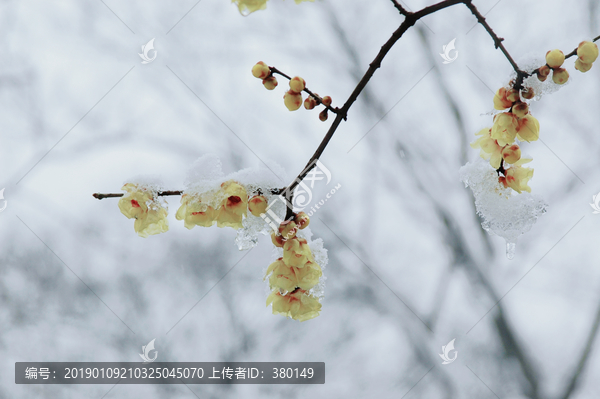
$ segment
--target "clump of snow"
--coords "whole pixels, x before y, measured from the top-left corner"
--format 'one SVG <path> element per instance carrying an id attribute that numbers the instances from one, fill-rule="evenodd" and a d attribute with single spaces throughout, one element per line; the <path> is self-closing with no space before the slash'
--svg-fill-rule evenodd
<path id="1" fill-rule="evenodd" d="M 489 233 L 505 238 L 507 246 L 507 255 L 511 260 L 514 255 L 515 244 L 519 236 L 530 230 L 539 216 L 547 211 L 548 205 L 541 196 L 524 192 L 520 194 L 509 188 L 505 188 L 498 180 L 497 172 L 485 160 L 479 159 L 474 162 L 469 162 L 460 169 L 460 177 L 466 187 L 470 187 L 474 195 L 477 213 L 483 218 L 482 227 Z"/>
<path id="2" fill-rule="evenodd" d="M 188 171 L 184 184 L 187 187 L 202 181 L 214 181 L 225 178 L 222 169 L 222 164 L 219 158 L 214 154 L 205 154 L 194 162 Z"/>

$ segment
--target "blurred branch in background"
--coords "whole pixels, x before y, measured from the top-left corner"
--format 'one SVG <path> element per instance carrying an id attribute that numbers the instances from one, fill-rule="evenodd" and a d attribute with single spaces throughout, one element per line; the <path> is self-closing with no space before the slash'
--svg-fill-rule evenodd
<path id="1" fill-rule="evenodd" d="M 593 344 L 598 334 L 600 323 L 600 301 L 597 307 L 596 314 L 589 333 L 580 358 L 567 385 L 564 394 L 560 395 L 560 399 L 568 399 L 575 393 L 581 376 L 584 372 L 587 365 L 589 357 L 592 351 Z"/>

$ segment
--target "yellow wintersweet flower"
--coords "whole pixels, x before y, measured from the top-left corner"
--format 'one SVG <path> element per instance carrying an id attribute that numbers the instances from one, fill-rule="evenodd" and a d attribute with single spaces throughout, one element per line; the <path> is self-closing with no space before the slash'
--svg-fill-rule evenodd
<path id="1" fill-rule="evenodd" d="M 518 134 L 518 139 L 521 141 L 529 141 L 527 142 L 535 141 L 539 139 L 539 132 L 540 128 L 539 121 L 529 113 L 522 118 L 519 118 L 517 130 Z"/>
<path id="2" fill-rule="evenodd" d="M 153 193 L 145 188 L 132 183 L 127 183 L 121 189 L 127 192 L 120 199 L 118 203 L 119 209 L 128 219 L 135 218 L 134 229 L 140 237 L 146 237 L 168 231 L 167 210 L 156 201 Z"/>
<path id="3" fill-rule="evenodd" d="M 501 176 L 499 180 L 505 187 L 509 187 L 516 191 L 520 194 L 523 191 L 531 192 L 531 189 L 528 185 L 528 181 L 533 177 L 534 169 L 530 168 L 522 167 L 521 164 L 527 163 L 531 161 L 531 159 L 521 159 L 512 166 L 506 170 L 505 177 Z"/>
<path id="4" fill-rule="evenodd" d="M 266 9 L 267 0 L 232 0 L 238 7 L 240 13 L 245 16 L 249 15 L 249 14 L 258 10 L 262 10 Z"/>
<path id="5" fill-rule="evenodd" d="M 517 134 L 518 121 L 516 116 L 508 111 L 503 113 L 497 114 L 494 118 L 494 123 L 491 132 L 491 137 L 497 141 L 499 145 L 503 147 L 508 144 L 512 144 L 514 141 Z"/>
<path id="6" fill-rule="evenodd" d="M 499 146 L 497 141 L 491 137 L 491 128 L 485 128 L 480 131 L 475 135 L 480 136 L 475 142 L 470 144 L 473 149 L 481 148 L 480 155 L 483 159 L 490 160 L 490 164 L 494 169 L 498 169 L 500 166 L 502 158 L 502 151 L 503 147 Z"/>
<path id="7" fill-rule="evenodd" d="M 314 262 L 313 256 L 306 239 L 295 237 L 294 238 L 286 240 L 284 245 L 283 260 L 286 265 L 301 268 L 305 266 L 309 262 Z"/>
<path id="8" fill-rule="evenodd" d="M 217 212 L 213 207 L 207 204 L 207 200 L 202 201 L 202 197 L 184 194 L 181 199 L 181 205 L 176 214 L 176 220 L 184 220 L 184 226 L 189 229 L 191 229 L 196 226 L 211 227 L 216 221 Z"/>
<path id="9" fill-rule="evenodd" d="M 269 284 L 271 289 L 276 288 L 289 292 L 293 291 L 297 288 L 308 290 L 315 286 L 318 283 L 322 273 L 321 269 L 318 264 L 311 262 L 306 263 L 305 267 L 299 268 L 286 265 L 282 258 L 279 258 L 269 266 L 265 275 L 265 279 L 270 273 Z"/>
<path id="10" fill-rule="evenodd" d="M 224 198 L 218 210 L 216 219 L 218 227 L 231 227 L 235 229 L 242 228 L 242 220 L 247 214 L 248 200 L 248 196 L 245 188 L 237 182 L 232 180 L 222 183 L 221 188 Z"/>
<path id="11" fill-rule="evenodd" d="M 321 309 L 321 304 L 317 298 L 306 293 L 308 292 L 299 288 L 283 296 L 277 288 L 267 297 L 267 306 L 272 303 L 272 308 L 273 314 L 280 314 L 296 320 L 303 321 L 311 319 L 318 316 Z"/>
<path id="12" fill-rule="evenodd" d="M 500 88 L 495 94 L 493 100 L 494 108 L 498 110 L 503 110 L 511 107 L 513 103 L 513 101 L 509 100 L 507 97 L 508 91 L 504 88 Z"/>

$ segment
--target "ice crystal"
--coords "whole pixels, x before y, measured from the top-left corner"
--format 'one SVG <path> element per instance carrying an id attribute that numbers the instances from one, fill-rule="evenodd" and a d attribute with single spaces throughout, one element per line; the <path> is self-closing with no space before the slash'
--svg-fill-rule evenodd
<path id="1" fill-rule="evenodd" d="M 539 216 L 547 211 L 548 204 L 538 195 L 533 195 L 526 192 L 519 194 L 509 188 L 505 188 L 498 180 L 497 172 L 485 160 L 479 159 L 474 162 L 469 162 L 460 169 L 460 177 L 466 187 L 470 187 L 474 195 L 477 213 L 483 218 L 482 226 L 488 233 L 492 233 L 504 238 L 507 244 L 507 256 L 510 260 L 514 257 L 515 245 L 519 236 L 530 230 Z"/>

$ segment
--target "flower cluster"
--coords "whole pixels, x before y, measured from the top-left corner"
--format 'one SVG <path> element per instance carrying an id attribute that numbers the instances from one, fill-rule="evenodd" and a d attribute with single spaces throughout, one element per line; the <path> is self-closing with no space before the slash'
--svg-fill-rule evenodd
<path id="1" fill-rule="evenodd" d="M 509 187 L 519 193 L 523 191 L 532 192 L 527 182 L 533 177 L 533 169 L 521 167 L 532 159 L 522 159 L 520 146 L 515 140 L 529 142 L 538 140 L 540 127 L 538 120 L 529 113 L 529 105 L 525 100 L 531 100 L 535 95 L 532 87 L 518 88 L 522 86 L 511 80 L 509 87 L 500 89 L 495 93 L 493 101 L 494 108 L 503 112 L 495 115 L 492 128 L 486 128 L 477 133 L 478 139 L 470 145 L 474 148 L 480 149 L 480 156 L 489 161 L 491 166 L 498 171 L 498 180 L 505 187 Z M 552 79 L 555 84 L 561 85 L 567 82 L 569 78 L 569 73 L 563 66 L 566 56 L 561 50 L 556 49 L 546 52 L 545 64 L 534 71 L 539 81 L 544 82 L 552 72 Z M 597 45 L 589 40 L 580 43 L 576 51 L 578 57 L 575 63 L 575 68 L 583 73 L 590 70 L 594 61 L 598 58 L 599 52 Z M 506 168 L 506 164 L 512 165 Z M 574 55 L 575 51 L 568 56 Z"/>
<path id="2" fill-rule="evenodd" d="M 239 10 L 242 15 L 246 16 L 253 12 L 266 9 L 267 0 L 232 0 L 232 3 L 235 3 L 238 7 Z M 314 2 L 314 0 L 295 0 L 296 4 L 299 4 L 305 1 L 309 1 Z"/>
<path id="3" fill-rule="evenodd" d="M 249 198 L 246 188 L 234 180 L 230 180 L 221 184 L 220 189 L 205 193 L 183 194 L 181 198 L 181 205 L 176 213 L 176 220 L 183 220 L 186 228 L 191 229 L 196 226 L 210 227 L 215 224 L 219 227 L 231 227 L 238 230 L 243 227 L 242 222 L 248 211 L 254 216 L 258 217 L 267 210 L 268 202 L 264 195 L 255 195 Z M 167 210 L 157 200 L 158 196 L 157 192 L 147 187 L 127 182 L 122 188 L 127 192 L 120 200 L 118 205 L 122 213 L 129 218 L 136 218 L 134 226 L 136 232 L 143 237 L 168 231 Z"/>
<path id="4" fill-rule="evenodd" d="M 328 108 L 331 104 L 332 100 L 330 96 L 326 96 L 321 98 L 318 94 L 309 92 L 306 88 L 306 81 L 302 78 L 297 76 L 290 79 L 289 85 L 289 89 L 283 96 L 285 106 L 291 111 L 297 111 L 303 103 L 306 110 L 313 110 L 318 104 L 322 104 L 327 107 L 319 113 L 319 119 L 325 122 L 328 118 Z M 252 69 L 252 75 L 261 80 L 266 89 L 273 90 L 278 84 L 277 79 L 273 76 L 274 70 L 260 60 Z M 302 91 L 306 91 L 309 95 L 303 102 Z"/>
<path id="5" fill-rule="evenodd" d="M 156 191 L 148 187 L 131 183 L 127 183 L 121 188 L 126 192 L 120 199 L 118 203 L 119 208 L 124 215 L 130 219 L 135 218 L 134 229 L 140 237 L 145 237 L 166 232 L 168 230 L 167 209 L 159 203 Z"/>
<path id="6" fill-rule="evenodd" d="M 539 68 L 536 72 L 537 77 L 542 82 L 546 80 L 552 70 L 552 79 L 554 83 L 561 85 L 567 82 L 570 74 L 562 66 L 566 58 L 565 54 L 560 50 L 556 49 L 547 52 L 546 57 L 546 65 Z M 598 47 L 594 42 L 588 41 L 581 42 L 576 50 L 577 58 L 575 62 L 575 68 L 581 72 L 585 73 L 591 69 L 594 61 L 598 58 L 599 52 Z M 574 55 L 574 52 L 568 56 Z"/>
<path id="7" fill-rule="evenodd" d="M 568 71 L 562 67 L 565 60 L 565 54 L 560 50 L 556 49 L 547 52 L 546 57 L 546 65 L 538 68 L 537 75 L 538 79 L 542 82 L 546 80 L 552 70 L 552 79 L 554 83 L 561 85 L 567 82 L 569 77 Z"/>
<path id="8" fill-rule="evenodd" d="M 277 247 L 283 248 L 283 256 L 269 265 L 264 278 L 269 278 L 269 285 L 271 292 L 267 299 L 267 306 L 272 304 L 273 314 L 280 314 L 301 321 L 309 320 L 319 315 L 321 304 L 316 296 L 310 294 L 310 290 L 317 285 L 322 274 L 321 268 L 316 262 L 306 239 L 295 236 L 299 230 L 309 225 L 309 218 L 304 212 L 300 212 L 294 219 L 281 223 L 278 234 L 272 233 L 273 244 Z"/>
<path id="9" fill-rule="evenodd" d="M 181 200 L 181 205 L 176 214 L 176 220 L 184 220 L 184 224 L 186 228 L 191 229 L 196 226 L 210 227 L 216 223 L 218 227 L 231 227 L 235 229 L 242 228 L 242 219 L 247 215 L 248 205 L 248 195 L 245 188 L 242 185 L 232 180 L 222 183 L 219 191 L 199 194 L 183 194 Z"/>
<path id="10" fill-rule="evenodd" d="M 502 88 L 495 93 L 493 101 L 494 107 L 498 110 L 506 111 L 494 116 L 494 123 L 492 128 L 485 128 L 475 135 L 480 137 L 471 144 L 471 148 L 479 148 L 481 157 L 490 161 L 490 165 L 504 176 L 499 176 L 499 182 L 519 193 L 523 191 L 531 192 L 530 188 L 527 184 L 533 175 L 533 169 L 521 167 L 532 160 L 521 158 L 521 150 L 515 139 L 528 142 L 535 141 L 539 138 L 539 121 L 529 113 L 529 105 L 524 101 L 535 97 L 532 88 L 526 88 L 522 90 Z M 509 168 L 505 168 L 505 164 L 511 164 Z"/>

